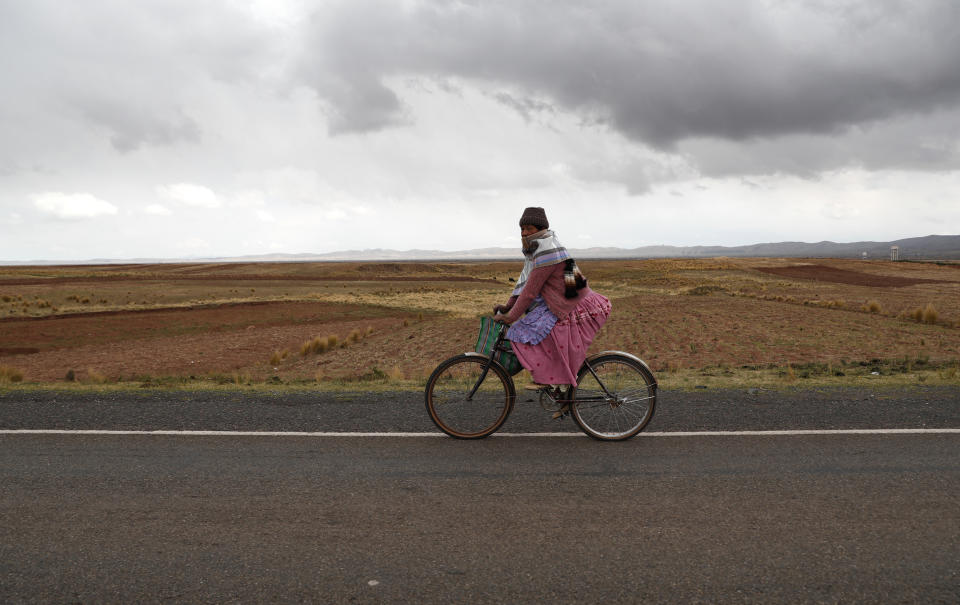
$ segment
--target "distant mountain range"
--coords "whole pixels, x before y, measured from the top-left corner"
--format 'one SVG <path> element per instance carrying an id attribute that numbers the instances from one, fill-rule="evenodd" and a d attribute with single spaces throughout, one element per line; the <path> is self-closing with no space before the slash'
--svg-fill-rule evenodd
<path id="1" fill-rule="evenodd" d="M 681 247 L 660 245 L 628 249 L 611 247 L 571 248 L 570 252 L 575 258 L 588 259 L 706 258 L 711 257 L 782 257 L 861 258 L 865 252 L 869 259 L 889 259 L 891 246 L 898 246 L 901 260 L 960 260 L 960 235 L 931 235 L 886 242 L 869 241 L 846 243 L 824 241 L 815 243 L 797 242 L 764 243 L 742 246 L 703 246 Z M 392 261 L 415 260 L 425 261 L 458 260 L 519 260 L 522 256 L 517 248 L 482 248 L 462 251 L 368 249 L 343 251 L 320 254 L 275 254 L 212 258 L 156 259 L 90 259 L 82 264 L 186 262 L 295 262 L 318 261 Z M 0 264 L 14 265 L 61 264 L 81 264 L 77 261 L 42 261 L 12 262 L 0 261 Z"/>
<path id="2" fill-rule="evenodd" d="M 702 246 L 682 247 L 660 245 L 628 249 L 612 247 L 570 248 L 570 252 L 574 257 L 584 259 L 700 258 L 711 257 L 796 257 L 861 258 L 865 251 L 869 259 L 889 258 L 891 246 L 898 246 L 900 259 L 960 259 L 960 235 L 932 235 L 887 242 L 864 242 L 840 243 L 825 241 L 816 243 L 796 242 L 765 243 L 734 247 L 716 246 Z M 506 260 L 522 258 L 518 248 L 482 248 L 460 251 L 367 249 L 343 251 L 321 254 L 281 254 L 209 260 L 266 261 L 378 261 L 423 260 Z"/>

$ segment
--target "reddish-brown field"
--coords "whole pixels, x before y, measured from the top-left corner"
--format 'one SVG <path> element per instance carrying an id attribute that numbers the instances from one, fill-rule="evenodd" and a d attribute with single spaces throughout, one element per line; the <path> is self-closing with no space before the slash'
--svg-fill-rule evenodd
<path id="1" fill-rule="evenodd" d="M 69 371 L 77 381 L 153 381 L 210 377 L 223 381 L 271 381 L 356 380 L 373 377 L 423 379 L 440 359 L 472 348 L 479 316 L 508 297 L 521 262 L 482 263 L 298 263 L 180 264 L 0 268 L 0 366 L 22 373 L 25 381 L 48 382 L 65 381 Z M 706 259 L 702 260 L 582 261 L 592 287 L 612 299 L 614 312 L 592 349 L 623 349 L 643 357 L 656 371 L 822 364 L 832 367 L 874 360 L 903 360 L 947 368 L 960 358 L 960 269 L 948 265 L 823 259 Z M 301 355 L 302 344 L 317 337 L 336 337 L 338 345 Z"/>

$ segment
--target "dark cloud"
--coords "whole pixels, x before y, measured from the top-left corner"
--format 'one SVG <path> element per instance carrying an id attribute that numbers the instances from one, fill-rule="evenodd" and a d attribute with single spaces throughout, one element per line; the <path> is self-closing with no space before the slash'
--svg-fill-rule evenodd
<path id="1" fill-rule="evenodd" d="M 198 123 L 175 107 L 169 111 L 169 117 L 158 117 L 150 110 L 145 111 L 134 104 L 120 102 L 115 99 L 106 99 L 84 99 L 76 101 L 75 105 L 85 118 L 108 131 L 111 145 L 117 150 L 124 153 L 135 150 L 144 145 L 170 145 L 180 142 L 196 143 L 200 141 L 201 133 Z"/>
<path id="2" fill-rule="evenodd" d="M 679 143 L 690 139 L 747 142 L 797 136 L 843 137 L 851 130 L 894 119 L 934 113 L 960 106 L 960 35 L 960 4 L 951 0 L 907 1 L 890 0 L 782 2 L 775 0 L 742 0 L 725 2 L 647 1 L 545 3 L 536 1 L 398 3 L 386 0 L 349 0 L 335 5 L 311 23 L 303 74 L 331 108 L 333 132 L 372 131 L 407 121 L 402 100 L 390 86 L 391 78 L 408 75 L 467 79 L 494 88 L 505 86 L 520 92 L 500 99 L 527 117 L 538 108 L 524 101 L 531 98 L 581 114 L 587 122 L 602 123 L 636 141 L 659 149 L 676 150 Z M 839 161 L 853 149 L 835 153 Z"/>
<path id="3" fill-rule="evenodd" d="M 875 171 L 893 169 L 924 171 L 950 171 L 960 167 L 960 108 L 921 114 L 906 114 L 847 128 L 840 137 L 805 133 L 785 135 L 774 138 L 755 138 L 744 141 L 727 140 L 718 138 L 698 138 L 681 141 L 676 147 L 679 152 L 695 159 L 700 170 L 706 175 L 720 177 L 750 173 L 786 173 L 809 177 L 840 167 L 856 167 Z"/>
<path id="4" fill-rule="evenodd" d="M 533 122 L 539 115 L 546 114 L 553 114 L 557 111 L 552 104 L 533 98 L 522 96 L 517 96 L 505 91 L 501 91 L 494 92 L 491 96 L 500 103 L 516 111 L 527 122 Z"/>

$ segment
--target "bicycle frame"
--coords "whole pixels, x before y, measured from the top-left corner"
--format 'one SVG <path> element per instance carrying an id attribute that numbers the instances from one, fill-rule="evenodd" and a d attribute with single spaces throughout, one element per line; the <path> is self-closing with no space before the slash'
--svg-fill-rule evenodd
<path id="1" fill-rule="evenodd" d="M 481 374 L 466 398 L 467 401 L 472 401 L 473 397 L 485 379 L 493 363 L 496 363 L 495 359 L 497 352 L 505 352 L 508 350 L 502 344 L 505 339 L 506 334 L 506 330 L 502 330 L 494 343 L 493 347 Z"/>
<path id="2" fill-rule="evenodd" d="M 503 345 L 503 341 L 506 340 L 506 330 L 502 330 L 493 346 L 489 356 L 481 374 L 465 399 L 471 402 L 473 397 L 485 379 L 492 364 L 497 363 L 495 359 L 497 352 L 508 352 L 509 350 Z M 588 359 L 584 359 L 584 364 L 597 382 L 600 387 L 607 398 L 616 398 L 609 391 L 595 371 L 589 363 Z M 586 398 L 581 401 L 602 401 L 605 399 L 599 398 Z"/>

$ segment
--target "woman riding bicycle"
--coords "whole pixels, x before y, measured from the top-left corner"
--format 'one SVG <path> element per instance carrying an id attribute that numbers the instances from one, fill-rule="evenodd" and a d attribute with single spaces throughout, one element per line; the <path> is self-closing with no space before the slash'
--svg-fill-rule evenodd
<path id="1" fill-rule="evenodd" d="M 512 325 L 505 331 L 493 331 L 489 319 L 483 319 L 476 349 L 442 361 L 429 376 L 425 388 L 425 406 L 435 426 L 454 438 L 475 439 L 489 436 L 503 426 L 516 400 L 516 385 L 511 377 L 517 370 L 510 357 L 505 367 L 497 357 L 509 350 L 504 343 L 505 335 L 511 342 L 513 352 L 537 383 L 531 387 L 540 392 L 540 405 L 561 419 L 567 412 L 583 432 L 595 439 L 609 441 L 627 440 L 644 429 L 651 420 L 656 405 L 657 381 L 645 363 L 634 355 L 621 351 L 602 351 L 586 357 L 587 349 L 611 312 L 610 300 L 590 290 L 579 268 L 551 231 L 543 208 L 527 207 L 520 220 L 525 264 L 509 302 L 494 307 L 494 320 Z M 564 393 L 560 388 L 571 385 Z"/>
<path id="2" fill-rule="evenodd" d="M 511 325 L 506 333 L 514 352 L 525 369 L 530 370 L 537 389 L 555 386 L 577 385 L 576 377 L 593 339 L 611 313 L 611 303 L 607 298 L 591 290 L 576 264 L 551 230 L 544 209 L 540 207 L 527 207 L 520 219 L 524 265 L 511 297 L 506 304 L 494 307 L 494 320 Z"/>

